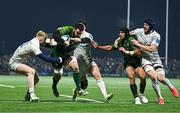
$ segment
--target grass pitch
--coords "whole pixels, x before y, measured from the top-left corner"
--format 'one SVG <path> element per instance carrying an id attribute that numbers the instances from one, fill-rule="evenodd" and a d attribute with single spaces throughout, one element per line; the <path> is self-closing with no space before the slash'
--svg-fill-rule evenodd
<path id="1" fill-rule="evenodd" d="M 149 100 L 149 104 L 135 105 L 133 103 L 133 98 L 129 86 L 129 82 L 127 78 L 123 78 L 113 77 L 115 78 L 107 77 L 103 78 L 108 92 L 112 92 L 114 95 L 113 99 L 108 103 L 104 103 L 103 98 L 97 86 L 94 78 L 90 77 L 88 78 L 89 82 L 88 89 L 89 94 L 86 96 L 81 96 L 76 103 L 71 100 L 72 90 L 74 87 L 73 77 L 63 77 L 60 82 L 58 88 L 60 92 L 61 96 L 57 98 L 53 96 L 51 87 L 52 83 L 52 76 L 45 77 L 40 75 L 40 81 L 36 89 L 36 93 L 40 98 L 40 102 L 34 103 L 24 101 L 24 96 L 26 92 L 27 88 L 26 83 L 26 77 L 24 76 L 13 75 L 9 76 L 0 75 L 0 113 L 19 113 L 17 112 L 26 113 L 33 113 L 37 112 L 46 113 L 59 113 L 57 112 L 66 113 L 127 113 L 125 112 L 132 113 L 138 112 L 141 113 L 157 113 L 155 112 L 164 113 L 171 113 L 175 112 L 180 113 L 180 98 L 174 98 L 171 93 L 169 89 L 161 84 L 161 91 L 163 96 L 165 100 L 165 105 L 158 105 L 156 100 L 157 100 L 156 96 L 151 86 L 151 82 L 148 78 L 147 85 L 145 93 Z M 176 86 L 176 87 L 180 92 L 180 79 L 170 79 L 172 83 Z M 136 82 L 139 87 L 139 81 L 137 77 Z"/>

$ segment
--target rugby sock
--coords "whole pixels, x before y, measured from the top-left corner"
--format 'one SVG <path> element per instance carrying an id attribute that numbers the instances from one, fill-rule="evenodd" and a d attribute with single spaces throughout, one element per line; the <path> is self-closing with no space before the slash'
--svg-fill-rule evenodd
<path id="1" fill-rule="evenodd" d="M 53 88 L 54 86 L 55 88 L 58 83 L 60 79 L 61 78 L 59 78 L 55 76 L 53 78 Z"/>
<path id="2" fill-rule="evenodd" d="M 132 93 L 134 97 L 134 98 L 138 97 L 137 91 L 137 87 L 136 84 L 131 84 L 130 87 Z"/>
<path id="3" fill-rule="evenodd" d="M 98 86 L 103 96 L 106 97 L 107 94 L 104 82 L 102 79 L 100 79 L 96 81 L 96 83 Z"/>
<path id="4" fill-rule="evenodd" d="M 162 84 L 166 85 L 171 89 L 173 86 L 170 81 L 166 78 L 162 81 L 159 82 L 164 83 Z"/>
<path id="5" fill-rule="evenodd" d="M 73 77 L 76 87 L 76 88 L 79 92 L 81 89 L 80 78 L 79 73 L 73 73 Z"/>
<path id="6" fill-rule="evenodd" d="M 154 90 L 159 98 L 163 98 L 162 97 L 159 85 L 157 81 L 157 78 L 156 80 L 152 80 L 152 86 Z"/>
<path id="7" fill-rule="evenodd" d="M 140 93 L 143 94 L 144 94 L 145 89 L 146 85 L 146 83 L 142 84 L 141 82 L 140 85 Z"/>

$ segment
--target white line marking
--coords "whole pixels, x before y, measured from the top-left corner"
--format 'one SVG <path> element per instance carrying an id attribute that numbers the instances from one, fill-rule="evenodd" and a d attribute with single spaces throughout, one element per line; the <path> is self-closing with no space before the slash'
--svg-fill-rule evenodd
<path id="1" fill-rule="evenodd" d="M 4 87 L 11 88 L 15 88 L 15 86 L 6 85 L 2 84 L 0 84 L 0 87 Z"/>
<path id="2" fill-rule="evenodd" d="M 85 98 L 76 97 L 78 98 L 76 99 L 83 100 L 84 100 L 92 102 L 100 103 L 104 103 L 106 102 L 96 100 Z M 72 96 L 66 95 L 61 94 L 60 96 L 70 98 L 72 98 Z"/>

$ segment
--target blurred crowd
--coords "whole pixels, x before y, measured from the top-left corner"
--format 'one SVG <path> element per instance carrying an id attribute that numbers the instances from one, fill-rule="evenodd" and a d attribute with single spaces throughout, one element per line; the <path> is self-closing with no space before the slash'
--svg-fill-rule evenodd
<path id="1" fill-rule="evenodd" d="M 101 58 L 99 57 L 95 57 L 94 59 L 98 65 L 103 76 L 104 75 L 112 75 L 125 76 L 124 71 L 123 65 L 120 58 L 113 58 L 105 57 Z M 44 75 L 51 75 L 53 73 L 53 69 L 51 64 L 49 63 L 47 63 L 37 58 L 34 58 L 29 60 L 28 59 L 27 64 L 28 64 L 32 66 L 37 70 L 39 74 Z M 166 69 L 165 67 L 166 75 L 167 77 L 171 78 L 175 78 L 180 77 L 180 60 L 173 59 L 168 61 L 168 65 Z M 8 64 L 9 60 L 11 56 L 12 55 L 2 55 L 4 56 L 0 56 L 0 74 L 11 74 L 12 72 L 9 67 Z M 70 73 L 71 71 L 68 67 L 64 67 L 64 73 Z"/>

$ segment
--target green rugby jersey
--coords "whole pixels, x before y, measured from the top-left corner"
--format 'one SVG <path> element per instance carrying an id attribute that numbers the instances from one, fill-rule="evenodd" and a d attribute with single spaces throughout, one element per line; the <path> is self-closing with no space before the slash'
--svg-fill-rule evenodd
<path id="1" fill-rule="evenodd" d="M 53 35 L 53 37 L 57 42 L 57 46 L 53 48 L 53 52 L 52 54 L 53 56 L 65 58 L 73 55 L 73 51 L 77 46 L 77 44 L 74 44 L 70 43 L 70 44 L 67 48 L 64 44 L 64 40 L 61 38 L 63 35 L 67 35 L 71 38 L 73 38 L 73 31 L 74 27 L 70 26 L 62 26 L 64 27 L 59 27 Z"/>
<path id="2" fill-rule="evenodd" d="M 120 38 L 116 39 L 113 46 L 113 49 L 117 49 L 121 47 L 124 47 L 126 51 L 134 51 L 137 47 L 134 45 L 133 45 L 131 41 L 133 40 L 137 40 L 137 37 L 134 35 L 130 35 L 129 37 L 125 37 L 125 38 L 121 40 Z M 124 53 L 123 52 L 124 62 L 124 63 L 133 64 L 134 63 L 138 63 L 138 65 L 141 61 L 141 58 L 138 56 L 131 56 Z"/>

